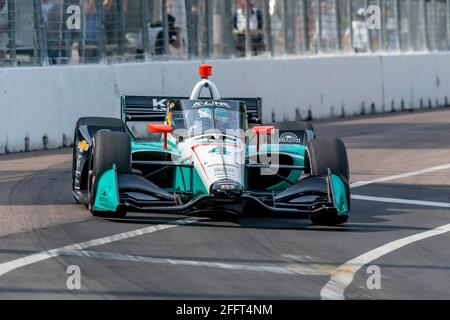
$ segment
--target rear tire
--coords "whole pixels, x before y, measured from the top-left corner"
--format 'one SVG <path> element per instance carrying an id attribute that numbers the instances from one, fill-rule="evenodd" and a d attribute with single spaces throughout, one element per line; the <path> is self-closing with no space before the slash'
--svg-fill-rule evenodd
<path id="1" fill-rule="evenodd" d="M 111 169 L 115 163 L 118 174 L 128 174 L 132 173 L 131 153 L 131 143 L 128 134 L 120 132 L 114 132 L 106 130 L 101 130 L 94 136 L 91 156 L 90 169 L 91 173 L 88 188 L 89 207 L 92 214 L 96 216 L 105 217 L 125 217 L 127 213 L 124 207 L 120 205 L 116 212 L 97 212 L 92 210 L 95 199 L 96 190 L 92 189 L 96 186 L 91 184 L 97 176 L 98 177 L 106 171 Z"/>
<path id="2" fill-rule="evenodd" d="M 347 151 L 343 141 L 339 139 L 317 139 L 309 142 L 307 148 L 306 159 L 305 163 L 309 164 L 309 173 L 313 176 L 328 176 L 328 169 L 343 176 L 349 183 L 350 175 Z M 336 212 L 325 212 L 318 214 L 310 215 L 310 220 L 314 225 L 335 226 L 343 224 L 347 222 L 349 217 L 348 215 L 340 215 Z M 350 203 L 350 197 L 347 198 L 349 205 Z"/>

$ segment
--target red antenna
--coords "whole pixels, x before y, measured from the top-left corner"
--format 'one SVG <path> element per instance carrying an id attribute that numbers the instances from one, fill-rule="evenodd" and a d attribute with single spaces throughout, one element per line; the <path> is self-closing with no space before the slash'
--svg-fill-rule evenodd
<path id="1" fill-rule="evenodd" d="M 213 75 L 213 69 L 212 65 L 206 64 L 204 64 L 199 67 L 199 73 L 202 79 L 207 79 L 211 76 Z"/>

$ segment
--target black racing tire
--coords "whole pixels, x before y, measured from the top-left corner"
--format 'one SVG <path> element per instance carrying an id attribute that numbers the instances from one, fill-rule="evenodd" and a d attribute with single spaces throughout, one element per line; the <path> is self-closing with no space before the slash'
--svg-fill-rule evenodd
<path id="1" fill-rule="evenodd" d="M 78 150 L 78 145 L 80 141 L 79 139 L 78 130 L 78 125 L 77 123 L 74 134 L 73 153 L 72 170 L 71 175 L 72 173 L 72 190 L 74 193 L 75 189 L 75 178 L 77 167 L 76 169 L 77 164 Z M 75 199 L 77 203 L 81 204 L 80 200 L 74 195 L 74 199 Z"/>
<path id="2" fill-rule="evenodd" d="M 309 167 L 309 173 L 313 176 L 328 176 L 328 169 L 330 169 L 334 172 L 340 174 L 347 179 L 348 183 L 350 180 L 350 172 L 347 151 L 345 145 L 341 139 L 318 138 L 309 142 L 307 146 L 307 161 L 305 161 Z"/>
<path id="3" fill-rule="evenodd" d="M 78 120 L 76 124 L 74 135 L 73 151 L 72 174 L 72 190 L 75 191 L 75 177 L 77 160 L 78 152 L 79 152 L 77 148 L 80 141 L 79 132 L 79 128 L 82 126 L 90 126 L 102 128 L 107 128 L 111 129 L 115 131 L 125 132 L 125 129 L 123 123 L 120 119 L 113 118 L 97 117 L 83 117 Z M 77 202 L 80 203 L 79 199 L 74 197 Z"/>
<path id="4" fill-rule="evenodd" d="M 96 190 L 92 190 L 95 186 L 92 185 L 92 180 L 107 170 L 111 169 L 114 163 L 116 166 L 118 174 L 128 174 L 132 173 L 131 151 L 131 143 L 129 135 L 127 133 L 119 132 L 115 132 L 107 130 L 100 130 L 94 137 L 90 164 L 91 178 L 88 184 L 88 189 L 89 207 L 91 212 L 94 216 L 107 217 L 124 217 L 126 214 L 126 208 L 120 206 L 117 212 L 97 212 L 93 210 L 92 211 L 93 201 L 92 195 L 96 193 Z"/>
<path id="5" fill-rule="evenodd" d="M 120 132 L 114 132 L 107 130 L 101 130 L 94 136 L 92 154 L 92 168 L 94 176 L 112 168 L 113 164 L 116 164 L 117 170 L 119 174 L 128 174 L 132 172 L 131 155 L 131 142 L 128 134 Z"/>
<path id="6" fill-rule="evenodd" d="M 328 169 L 343 176 L 347 181 L 348 184 L 350 180 L 350 175 L 347 151 L 342 139 L 324 139 L 320 138 L 311 141 L 308 143 L 305 163 L 309 166 L 309 172 L 311 176 L 328 176 Z M 312 215 L 310 215 L 310 220 L 314 225 L 331 226 L 341 225 L 347 222 L 350 216 L 346 215 L 340 215 L 336 212 L 325 212 Z M 350 203 L 350 197 L 348 197 L 349 205 Z"/>

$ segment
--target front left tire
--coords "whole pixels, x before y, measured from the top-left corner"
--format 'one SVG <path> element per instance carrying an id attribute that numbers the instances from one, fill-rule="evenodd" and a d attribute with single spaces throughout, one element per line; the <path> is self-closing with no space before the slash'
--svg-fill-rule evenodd
<path id="1" fill-rule="evenodd" d="M 90 150 L 83 151 L 79 149 L 79 143 L 84 140 L 91 140 L 87 137 L 83 137 L 80 133 L 80 128 L 87 127 L 88 129 L 86 134 L 90 134 L 95 135 L 95 130 L 106 129 L 117 132 L 125 132 L 125 128 L 121 119 L 101 117 L 83 117 L 77 121 L 74 134 L 73 151 L 72 176 L 72 189 L 74 193 L 74 197 L 77 202 L 81 204 L 86 204 L 85 200 L 75 196 L 75 191 L 84 192 L 87 190 L 88 169 L 89 154 Z M 78 176 L 76 175 L 79 169 Z"/>
<path id="2" fill-rule="evenodd" d="M 118 132 L 114 132 L 106 130 L 100 130 L 94 137 L 90 160 L 89 168 L 88 194 L 89 208 L 93 216 L 110 217 L 122 217 L 126 216 L 127 212 L 125 207 L 120 205 L 119 206 L 116 212 L 99 212 L 94 210 L 93 207 L 97 190 L 95 190 L 96 185 L 94 181 L 106 171 L 111 169 L 115 163 L 118 174 L 132 174 L 131 151 L 131 145 L 130 138 L 127 133 Z"/>

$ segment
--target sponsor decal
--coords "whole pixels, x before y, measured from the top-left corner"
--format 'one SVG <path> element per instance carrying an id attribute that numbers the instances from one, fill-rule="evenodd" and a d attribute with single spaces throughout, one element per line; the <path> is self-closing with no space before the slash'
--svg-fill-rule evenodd
<path id="1" fill-rule="evenodd" d="M 157 99 L 153 99 L 153 107 L 165 108 L 166 106 L 166 102 L 169 100 L 167 99 L 163 99 L 159 100 Z"/>
<path id="2" fill-rule="evenodd" d="M 81 153 L 85 152 L 89 150 L 90 146 L 88 142 L 84 140 L 83 140 L 78 143 L 78 149 Z"/>
<path id="3" fill-rule="evenodd" d="M 101 195 L 107 197 L 111 191 L 111 187 L 107 186 L 105 187 L 104 187 L 101 193 Z"/>
<path id="4" fill-rule="evenodd" d="M 297 143 L 301 144 L 302 142 L 302 141 L 296 134 L 289 132 L 285 132 L 287 133 L 283 133 L 279 138 L 279 143 L 287 143 L 285 144 L 292 143 Z"/>
<path id="5" fill-rule="evenodd" d="M 231 108 L 230 104 L 226 102 L 222 101 L 198 101 L 193 104 L 193 108 L 213 107 L 218 107 L 227 108 L 227 109 Z"/>
<path id="6" fill-rule="evenodd" d="M 213 149 L 208 153 L 210 153 L 220 155 L 232 155 L 232 153 L 225 147 L 218 147 Z"/>
<path id="7" fill-rule="evenodd" d="M 108 203 L 108 197 L 112 190 L 112 188 L 108 186 L 105 186 L 102 190 L 99 198 L 101 202 Z"/>

